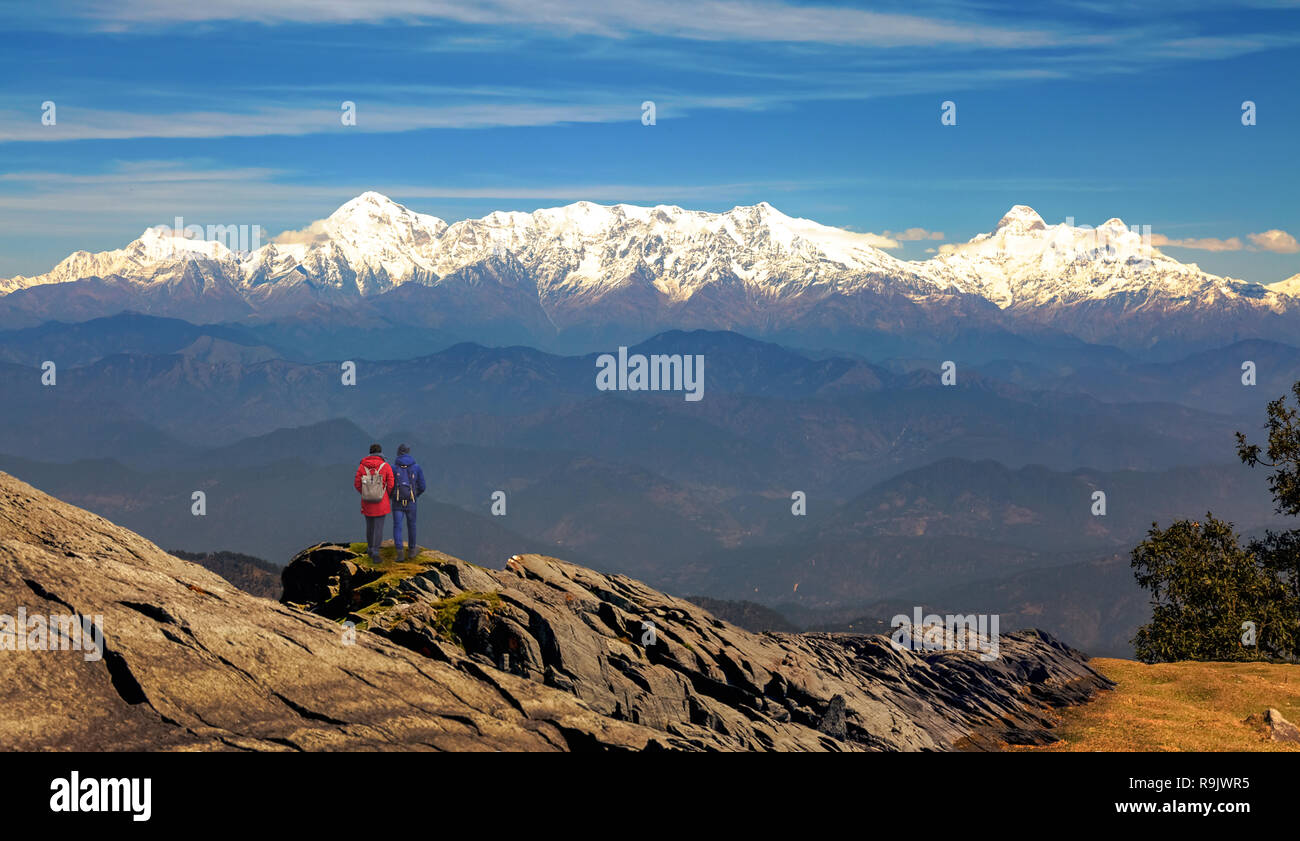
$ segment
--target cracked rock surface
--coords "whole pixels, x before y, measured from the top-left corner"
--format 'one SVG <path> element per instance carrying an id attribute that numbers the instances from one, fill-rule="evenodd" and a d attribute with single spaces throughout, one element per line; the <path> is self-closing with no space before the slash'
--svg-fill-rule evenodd
<path id="1" fill-rule="evenodd" d="M 339 749 L 560 750 L 592 745 L 637 749 L 668 740 L 656 731 L 598 714 L 571 695 L 504 672 L 432 660 L 374 634 L 357 632 L 351 645 L 338 623 L 242 592 L 202 567 L 170 556 L 145 539 L 0 473 L 0 613 L 102 615 L 107 656 L 88 662 L 81 651 L 0 651 L 0 745 L 9 750 L 318 750 Z"/>
<path id="2" fill-rule="evenodd" d="M 896 651 L 884 637 L 835 634 L 753 634 L 719 621 L 703 610 L 624 577 L 605 575 L 542 556 L 515 556 L 498 572 L 429 551 L 410 564 L 369 566 L 345 545 L 325 544 L 303 551 L 285 571 L 286 605 L 248 595 L 201 567 L 169 555 L 139 536 L 0 473 L 0 614 L 103 616 L 105 657 L 88 661 L 80 650 L 0 651 L 0 745 L 11 750 L 304 750 L 363 749 L 510 750 L 664 749 L 767 750 L 945 750 L 1048 741 L 1051 708 L 1085 700 L 1110 683 L 1087 666 L 1082 655 L 1036 630 L 1003 635 L 999 659 L 985 663 L 974 654 Z"/>

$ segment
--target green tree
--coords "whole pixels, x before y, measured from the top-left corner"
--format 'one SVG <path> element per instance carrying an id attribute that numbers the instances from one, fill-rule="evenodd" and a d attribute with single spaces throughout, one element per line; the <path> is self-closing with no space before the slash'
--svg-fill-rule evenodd
<path id="1" fill-rule="evenodd" d="M 1179 520 L 1163 530 L 1153 524 L 1147 538 L 1132 551 L 1132 563 L 1138 583 L 1152 593 L 1152 621 L 1140 628 L 1133 641 L 1138 658 L 1148 663 L 1182 660 L 1245 660 L 1286 658 L 1293 648 L 1286 611 L 1286 593 L 1280 583 L 1240 541 L 1231 524 L 1207 514 L 1204 521 Z M 1255 623 L 1254 645 L 1242 643 L 1245 622 Z"/>
<path id="2" fill-rule="evenodd" d="M 1151 592 L 1152 621 L 1140 628 L 1133 642 L 1138 658 L 1146 662 L 1185 660 L 1300 660 L 1300 530 L 1272 531 L 1243 547 L 1232 525 L 1206 514 L 1204 522 L 1181 520 L 1162 530 L 1154 522 L 1145 540 L 1132 550 L 1132 564 L 1138 584 Z M 1287 405 L 1285 395 L 1267 405 L 1267 447 L 1249 443 L 1243 433 L 1237 433 L 1238 455 L 1246 465 L 1273 468 L 1268 480 L 1278 514 L 1300 516 L 1300 411 Z M 1254 626 L 1254 645 L 1243 643 L 1247 622 Z M 1299 381 L 1291 389 L 1300 405 Z"/>
<path id="3" fill-rule="evenodd" d="M 1300 412 L 1288 406 L 1284 396 L 1268 403 L 1267 411 L 1267 449 L 1262 451 L 1258 444 L 1250 444 L 1243 433 L 1236 433 L 1239 458 L 1250 467 L 1263 466 L 1274 468 L 1268 480 L 1275 503 L 1275 509 L 1278 513 L 1293 516 L 1300 514 L 1300 418 Z M 1292 393 L 1300 405 L 1300 381 L 1292 385 Z"/>

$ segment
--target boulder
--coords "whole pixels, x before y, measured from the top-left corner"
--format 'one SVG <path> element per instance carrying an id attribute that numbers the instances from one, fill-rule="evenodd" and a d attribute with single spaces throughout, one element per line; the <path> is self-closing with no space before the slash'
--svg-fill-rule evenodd
<path id="1" fill-rule="evenodd" d="M 1300 729 L 1290 722 L 1276 708 L 1268 708 L 1262 714 L 1258 713 L 1249 716 L 1242 722 L 1260 730 L 1263 736 L 1270 741 L 1277 742 L 1300 743 Z"/>

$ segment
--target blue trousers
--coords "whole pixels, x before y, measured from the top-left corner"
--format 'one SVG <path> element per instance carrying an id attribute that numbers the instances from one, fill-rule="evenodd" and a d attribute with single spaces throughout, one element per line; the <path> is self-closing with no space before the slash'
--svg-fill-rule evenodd
<path id="1" fill-rule="evenodd" d="M 394 521 L 394 543 L 398 556 L 402 556 L 403 548 L 403 527 L 404 523 L 408 546 L 413 550 L 418 546 L 416 535 L 416 518 L 417 512 L 415 502 L 408 503 L 405 508 L 395 502 L 392 506 Z"/>

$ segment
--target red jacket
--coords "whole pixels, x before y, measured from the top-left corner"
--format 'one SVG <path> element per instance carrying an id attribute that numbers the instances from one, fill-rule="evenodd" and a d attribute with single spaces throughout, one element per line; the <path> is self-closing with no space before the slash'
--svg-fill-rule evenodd
<path id="1" fill-rule="evenodd" d="M 361 460 L 356 473 L 354 483 L 355 490 L 360 494 L 362 477 L 367 471 L 378 469 L 383 479 L 385 486 L 385 494 L 379 502 L 371 503 L 362 501 L 361 506 L 362 514 L 366 516 L 385 516 L 390 513 L 391 508 L 389 496 L 395 485 L 395 478 L 390 466 L 380 454 L 371 454 Z"/>

